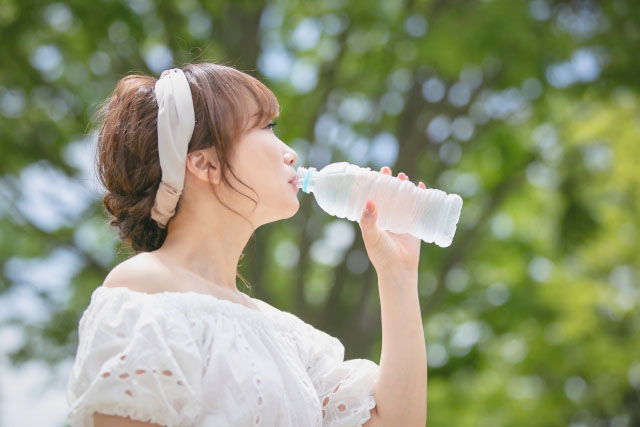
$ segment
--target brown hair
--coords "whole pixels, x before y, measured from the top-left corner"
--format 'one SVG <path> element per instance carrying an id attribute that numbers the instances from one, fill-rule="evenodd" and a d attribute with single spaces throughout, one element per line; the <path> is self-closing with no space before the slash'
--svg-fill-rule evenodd
<path id="1" fill-rule="evenodd" d="M 157 146 L 157 105 L 154 88 L 157 78 L 134 73 L 120 79 L 111 96 L 102 103 L 97 112 L 96 118 L 103 119 L 99 129 L 96 149 L 98 178 L 107 191 L 103 199 L 104 206 L 112 217 L 108 224 L 118 228 L 118 234 L 122 241 L 137 253 L 154 250 L 160 247 L 166 238 L 168 228 L 163 229 L 149 216 L 162 175 Z M 260 124 L 265 124 L 279 114 L 280 108 L 276 97 L 265 85 L 255 78 L 232 67 L 208 62 L 188 64 L 182 68 L 191 89 L 196 121 L 192 137 L 188 146 L 188 152 L 210 148 L 214 148 L 220 162 L 223 181 L 237 192 L 256 201 L 235 189 L 227 178 L 227 170 L 237 178 L 229 164 L 234 142 L 240 138 L 244 132 Z M 248 101 L 253 101 L 257 106 L 257 115 L 249 116 Z"/>

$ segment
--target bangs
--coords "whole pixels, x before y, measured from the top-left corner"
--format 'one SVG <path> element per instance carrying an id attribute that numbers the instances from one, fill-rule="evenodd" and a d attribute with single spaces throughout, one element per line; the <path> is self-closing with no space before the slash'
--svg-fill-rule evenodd
<path id="1" fill-rule="evenodd" d="M 197 120 L 201 118 L 203 125 L 196 127 L 192 139 L 211 145 L 212 143 L 221 150 L 232 149 L 233 143 L 247 133 L 259 126 L 263 127 L 280 114 L 280 108 L 277 98 L 269 88 L 256 78 L 232 67 L 207 62 L 185 65 L 185 69 L 192 91 Z M 201 147 L 200 143 L 194 143 L 192 148 Z"/>
<path id="2" fill-rule="evenodd" d="M 265 126 L 280 114 L 280 108 L 278 100 L 271 90 L 258 80 L 248 75 L 243 75 L 242 79 L 244 84 L 241 96 L 242 100 L 241 103 L 242 107 L 238 111 L 240 118 L 241 127 L 244 132 L 249 131 L 259 126 Z"/>

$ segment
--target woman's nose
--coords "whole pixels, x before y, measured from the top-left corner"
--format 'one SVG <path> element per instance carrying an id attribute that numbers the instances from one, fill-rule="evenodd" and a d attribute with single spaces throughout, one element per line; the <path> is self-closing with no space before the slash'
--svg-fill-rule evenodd
<path id="1" fill-rule="evenodd" d="M 298 157 L 296 152 L 292 150 L 291 151 L 285 154 L 286 161 L 288 165 L 293 165 L 297 161 Z"/>

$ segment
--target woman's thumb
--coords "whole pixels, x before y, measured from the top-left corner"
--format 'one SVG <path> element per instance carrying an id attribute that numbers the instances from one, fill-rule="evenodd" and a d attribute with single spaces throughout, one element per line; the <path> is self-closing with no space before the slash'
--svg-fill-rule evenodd
<path id="1" fill-rule="evenodd" d="M 378 231 L 376 226 L 377 218 L 377 208 L 373 200 L 368 199 L 360 219 L 360 225 L 365 239 L 374 241 L 378 239 L 372 239 L 376 235 Z"/>
<path id="2" fill-rule="evenodd" d="M 369 257 L 372 262 L 380 256 L 376 254 L 377 248 L 381 241 L 383 236 L 382 232 L 377 225 L 377 221 L 378 213 L 377 208 L 373 200 L 368 199 L 360 219 L 360 225 L 363 241 Z"/>

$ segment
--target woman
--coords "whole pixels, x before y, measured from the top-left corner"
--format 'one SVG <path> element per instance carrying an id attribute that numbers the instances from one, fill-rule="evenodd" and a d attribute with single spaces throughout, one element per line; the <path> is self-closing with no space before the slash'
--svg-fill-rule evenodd
<path id="1" fill-rule="evenodd" d="M 364 359 L 345 360 L 342 342 L 293 316 L 236 289 L 237 265 L 247 241 L 260 225 L 292 217 L 299 207 L 294 179 L 297 154 L 272 133 L 280 107 L 273 93 L 258 80 L 231 67 L 201 62 L 163 72 L 160 79 L 139 75 L 124 76 L 98 113 L 104 118 L 98 134 L 97 167 L 100 180 L 107 191 L 103 202 L 122 238 L 137 254 L 115 267 L 95 291 L 79 323 L 79 346 L 67 389 L 70 426 L 329 426 L 422 425 L 426 422 L 426 356 L 417 290 L 417 269 L 421 242 L 412 236 L 383 232 L 376 226 L 376 208 L 370 200 L 359 222 L 366 248 L 379 277 L 383 330 L 381 366 Z M 235 189 L 239 186 L 248 188 L 255 198 Z"/>

